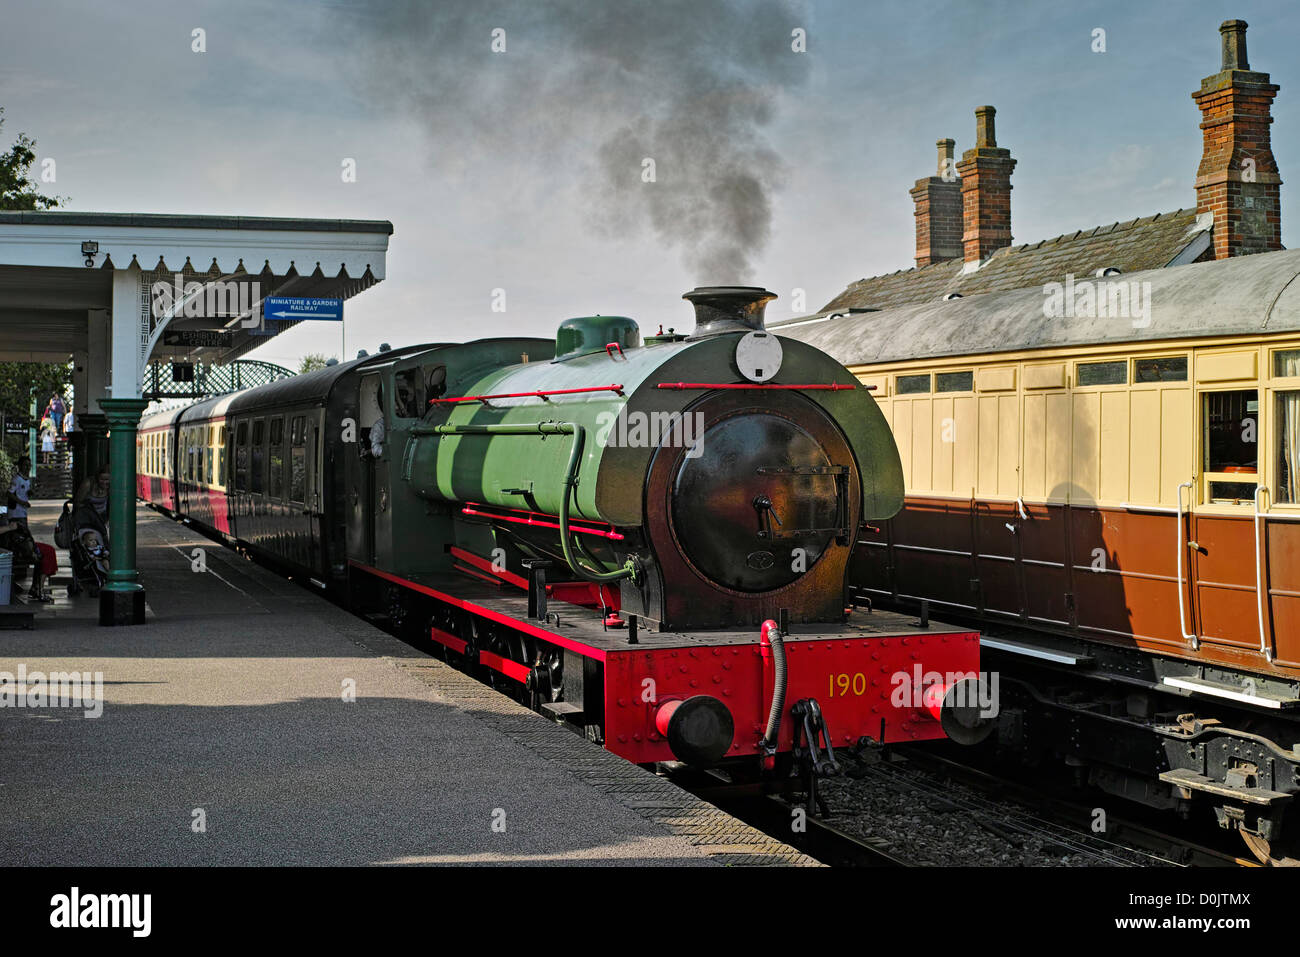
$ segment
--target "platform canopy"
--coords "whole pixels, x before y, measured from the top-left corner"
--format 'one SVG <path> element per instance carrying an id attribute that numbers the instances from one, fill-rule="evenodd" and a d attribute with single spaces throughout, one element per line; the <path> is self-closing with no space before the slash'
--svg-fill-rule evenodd
<path id="1" fill-rule="evenodd" d="M 206 366 L 227 364 L 307 316 L 342 317 L 341 303 L 323 303 L 319 300 L 347 300 L 384 278 L 391 222 L 36 211 L 0 213 L 0 361 L 74 361 L 74 477 L 95 475 L 102 464 L 110 464 L 110 570 L 99 596 L 102 624 L 139 624 L 145 621 L 145 595 L 135 567 L 136 430 L 143 409 L 142 380 L 151 360 L 200 360 Z M 266 298 L 274 295 L 315 302 L 267 305 Z"/>
<path id="2" fill-rule="evenodd" d="M 0 361 L 55 361 L 84 356 L 89 367 L 88 382 L 78 382 L 78 394 L 96 400 L 106 391 L 116 397 L 138 397 L 144 369 L 152 359 L 189 359 L 215 365 L 236 359 L 300 320 L 263 315 L 262 300 L 270 295 L 347 300 L 384 278 L 391 222 L 375 221 L 37 211 L 0 213 Z"/>

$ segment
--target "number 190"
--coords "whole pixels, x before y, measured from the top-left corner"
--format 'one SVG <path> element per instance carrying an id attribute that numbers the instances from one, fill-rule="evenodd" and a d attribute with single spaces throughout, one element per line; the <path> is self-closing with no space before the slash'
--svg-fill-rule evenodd
<path id="1" fill-rule="evenodd" d="M 864 673 L 849 674 L 843 673 L 828 675 L 829 689 L 829 697 L 861 696 L 866 693 L 868 682 Z"/>

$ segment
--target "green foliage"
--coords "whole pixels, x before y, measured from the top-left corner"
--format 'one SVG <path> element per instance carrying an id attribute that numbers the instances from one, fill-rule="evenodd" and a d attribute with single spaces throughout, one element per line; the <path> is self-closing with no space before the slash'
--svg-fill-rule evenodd
<path id="1" fill-rule="evenodd" d="M 9 422 L 28 422 L 32 387 L 36 387 L 36 416 L 40 416 L 53 393 L 58 392 L 64 395 L 65 405 L 72 374 L 72 363 L 0 362 L 0 414 Z M 39 426 L 39 420 L 34 424 Z"/>
<path id="2" fill-rule="evenodd" d="M 14 145 L 6 152 L 0 154 L 0 210 L 34 210 L 55 208 L 66 200 L 62 197 L 42 195 L 38 190 L 38 184 L 30 179 L 29 170 L 36 157 L 34 149 L 36 142 L 21 132 Z M 0 107 L 0 128 L 4 127 L 3 107 Z"/>
<path id="3" fill-rule="evenodd" d="M 0 493 L 7 491 L 12 480 L 17 464 L 16 457 L 11 457 L 7 451 L 0 445 L 0 484 Z M 4 504 L 1 499 L 0 504 Z"/>
<path id="4" fill-rule="evenodd" d="M 312 353 L 303 357 L 299 365 L 298 374 L 302 374 L 326 367 L 328 361 L 326 355 L 319 353 Z"/>

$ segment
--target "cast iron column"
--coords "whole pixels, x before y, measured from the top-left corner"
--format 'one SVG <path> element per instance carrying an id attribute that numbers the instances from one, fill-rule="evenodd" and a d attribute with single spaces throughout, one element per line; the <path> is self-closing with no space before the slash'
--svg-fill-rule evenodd
<path id="1" fill-rule="evenodd" d="M 109 463 L 111 471 L 109 506 L 110 568 L 108 579 L 100 594 L 100 625 L 122 625 L 143 624 L 145 620 L 145 594 L 136 570 L 136 541 L 135 508 L 137 493 L 136 464 L 136 436 L 141 413 L 149 403 L 143 398 L 103 398 L 99 403 L 107 418 L 109 429 Z"/>

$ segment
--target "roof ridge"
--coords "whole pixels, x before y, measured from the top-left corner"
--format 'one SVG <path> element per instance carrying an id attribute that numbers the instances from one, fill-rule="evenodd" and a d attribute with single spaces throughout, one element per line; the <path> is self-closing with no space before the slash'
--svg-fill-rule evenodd
<path id="1" fill-rule="evenodd" d="M 1047 247 L 1060 247 L 1077 240 L 1084 242 L 1096 238 L 1108 237 L 1117 232 L 1124 231 L 1159 222 L 1168 222 L 1182 216 L 1197 215 L 1196 209 L 1181 207 L 1175 210 L 1157 213 L 1124 221 L 1117 221 L 1084 229 L 1080 229 L 1033 241 L 1001 247 L 993 251 L 990 258 L 1037 252 Z M 951 269 L 963 263 L 959 257 L 931 263 L 922 267 L 915 266 L 861 278 L 850 284 L 840 295 L 870 283 L 914 273 L 919 276 L 944 267 Z M 960 286 L 965 277 L 958 275 L 957 279 Z"/>

